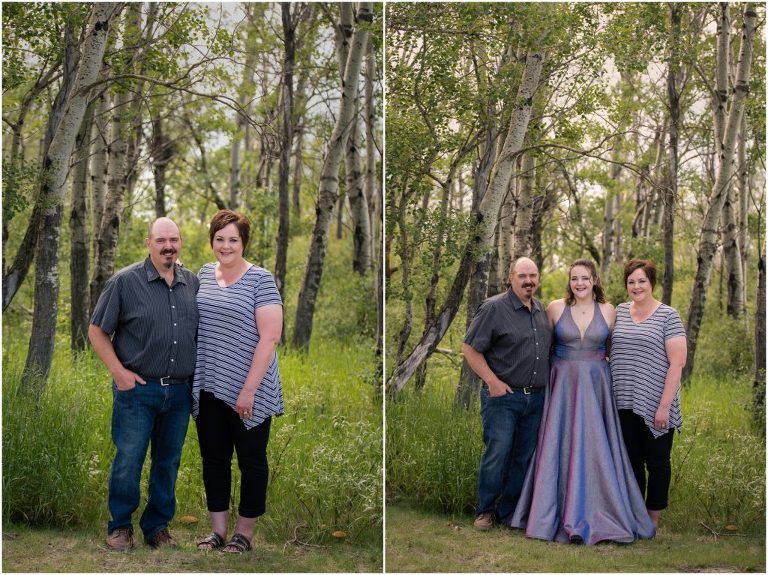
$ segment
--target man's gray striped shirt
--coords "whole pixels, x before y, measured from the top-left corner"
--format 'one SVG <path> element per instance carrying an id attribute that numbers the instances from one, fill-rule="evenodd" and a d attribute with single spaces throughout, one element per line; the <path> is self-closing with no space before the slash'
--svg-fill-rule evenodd
<path id="1" fill-rule="evenodd" d="M 194 373 L 196 357 L 196 339 L 198 320 L 196 297 L 199 281 L 195 274 L 176 264 L 174 282 L 169 287 L 148 256 L 144 261 L 129 266 L 119 271 L 107 281 L 94 310 L 90 323 L 112 336 L 112 342 L 117 356 L 125 367 L 146 379 L 166 377 L 178 378 L 191 377 Z"/>

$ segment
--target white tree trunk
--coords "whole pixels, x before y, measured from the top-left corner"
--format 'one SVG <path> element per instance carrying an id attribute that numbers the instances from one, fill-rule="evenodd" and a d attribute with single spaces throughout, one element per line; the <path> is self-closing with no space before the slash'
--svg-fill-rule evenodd
<path id="1" fill-rule="evenodd" d="M 35 258 L 35 289 L 33 321 L 28 352 L 22 380 L 22 384 L 39 392 L 47 378 L 52 359 L 58 308 L 59 282 L 58 263 L 58 251 L 60 240 L 62 209 L 71 154 L 87 107 L 88 94 L 86 88 L 95 82 L 100 71 L 108 34 L 110 20 L 123 5 L 117 3 L 95 3 L 83 35 L 84 41 L 81 59 L 73 89 L 64 115 L 56 130 L 43 163 L 40 194 L 46 199 L 42 232 L 38 241 Z"/>
<path id="2" fill-rule="evenodd" d="M 739 212 L 738 239 L 739 251 L 741 258 L 742 273 L 743 301 L 746 308 L 747 299 L 747 263 L 749 252 L 749 243 L 750 239 L 748 227 L 749 183 L 749 174 L 747 170 L 746 157 L 746 120 L 745 115 L 742 115 L 742 121 L 739 133 L 737 160 L 737 167 L 738 173 L 737 178 L 739 194 Z"/>
<path id="3" fill-rule="evenodd" d="M 510 182 L 510 185 L 506 196 L 502 204 L 499 221 L 498 238 L 498 260 L 496 285 L 494 289 L 494 293 L 500 293 L 504 289 L 507 273 L 512 261 L 513 245 L 513 231 L 516 226 L 516 199 L 519 194 L 518 189 L 519 177 L 513 177 Z M 489 277 L 489 284 L 492 282 Z"/>
<path id="4" fill-rule="evenodd" d="M 322 276 L 333 210 L 338 194 L 339 183 L 338 176 L 347 136 L 350 130 L 354 113 L 361 67 L 365 54 L 369 33 L 366 25 L 355 28 L 345 68 L 343 87 L 336 121 L 321 173 L 319 194 L 316 210 L 316 219 L 298 300 L 293 338 L 294 347 L 307 351 L 311 336 L 316 300 Z M 358 20 L 371 21 L 373 17 L 372 2 L 360 2 L 358 12 Z"/>
<path id="5" fill-rule="evenodd" d="M 98 104 L 95 114 L 93 130 L 91 154 L 92 154 L 91 181 L 91 198 L 93 251 L 96 252 L 95 243 L 98 237 L 103 214 L 106 195 L 108 172 L 108 153 L 109 131 L 107 118 L 111 103 L 108 90 L 103 90 L 98 98 Z"/>
<path id="6" fill-rule="evenodd" d="M 71 202 L 69 218 L 70 244 L 70 296 L 71 308 L 70 321 L 71 349 L 76 352 L 85 349 L 88 340 L 87 335 L 90 315 L 89 296 L 89 247 L 87 197 L 90 153 L 90 140 L 95 104 L 93 102 L 87 109 L 76 142 L 75 161 L 72 180 Z"/>
<path id="7" fill-rule="evenodd" d="M 518 180 L 519 186 L 519 192 L 517 196 L 514 232 L 514 241 L 511 260 L 521 257 L 531 257 L 532 238 L 531 234 L 532 228 L 533 202 L 536 165 L 535 157 L 528 152 L 523 154 Z M 498 273 L 502 277 L 506 277 L 509 269 L 501 266 Z"/>
<path id="8" fill-rule="evenodd" d="M 729 11 L 729 2 L 720 2 L 720 13 L 717 23 L 717 34 L 716 53 L 715 88 L 712 104 L 715 141 L 715 167 L 716 171 L 720 169 L 719 162 L 723 150 L 727 116 L 728 92 L 729 92 L 728 75 L 730 64 L 730 35 L 731 25 Z"/>
<path id="9" fill-rule="evenodd" d="M 539 85 L 539 80 L 545 57 L 544 52 L 539 50 L 528 50 L 524 72 L 512 113 L 505 141 L 491 176 L 488 188 L 479 204 L 477 215 L 479 226 L 478 234 L 466 247 L 457 279 L 470 276 L 469 269 L 473 260 L 483 271 L 487 283 L 487 267 L 483 262 L 488 260 L 494 247 L 494 236 L 501 203 L 507 190 L 517 156 L 522 148 L 531 115 L 534 95 Z M 389 380 L 388 387 L 400 391 L 418 368 L 431 353 L 442 338 L 452 321 L 458 308 L 451 305 L 446 304 L 438 315 L 432 328 L 427 331 L 405 361 L 398 365 Z"/>
<path id="10" fill-rule="evenodd" d="M 715 183 L 711 192 L 709 205 L 702 227 L 698 251 L 698 264 L 692 292 L 686 329 L 688 340 L 688 353 L 687 362 L 683 372 L 683 378 L 687 381 L 692 373 L 698 336 L 703 315 L 707 289 L 717 248 L 717 228 L 727 196 L 729 186 L 733 171 L 736 141 L 741 122 L 746 97 L 749 90 L 748 84 L 752 60 L 753 41 L 757 16 L 755 5 L 750 3 L 745 6 L 742 40 L 733 99 L 728 114 L 724 139 Z"/>

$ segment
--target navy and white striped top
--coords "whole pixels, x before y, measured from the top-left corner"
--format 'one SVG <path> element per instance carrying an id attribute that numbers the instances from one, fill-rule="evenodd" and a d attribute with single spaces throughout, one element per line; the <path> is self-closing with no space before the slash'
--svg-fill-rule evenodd
<path id="1" fill-rule="evenodd" d="M 253 264 L 238 281 L 226 287 L 220 287 L 215 276 L 216 263 L 208 263 L 203 266 L 198 274 L 200 286 L 197 296 L 197 304 L 199 315 L 197 360 L 193 386 L 193 405 L 192 414 L 195 419 L 199 412 L 199 401 L 201 389 L 213 393 L 216 397 L 235 409 L 237 398 L 243 387 L 252 363 L 255 349 L 260 338 L 255 319 L 256 308 L 272 304 L 282 305 L 282 300 L 271 273 Z M 284 409 L 277 357 L 274 353 L 272 360 L 256 392 L 251 417 L 244 422 L 246 429 L 251 429 L 272 415 L 282 415 Z"/>
<path id="2" fill-rule="evenodd" d="M 636 323 L 632 320 L 629 309 L 629 303 L 620 303 L 616 309 L 616 319 L 612 337 L 610 364 L 617 409 L 628 409 L 641 416 L 655 437 L 665 434 L 668 430 L 659 430 L 654 427 L 655 414 L 662 396 L 666 376 L 669 366 L 665 345 L 667 340 L 680 336 L 685 337 L 686 333 L 677 310 L 663 303 L 644 321 Z M 678 390 L 670 408 L 669 429 L 682 427 L 682 417 Z"/>

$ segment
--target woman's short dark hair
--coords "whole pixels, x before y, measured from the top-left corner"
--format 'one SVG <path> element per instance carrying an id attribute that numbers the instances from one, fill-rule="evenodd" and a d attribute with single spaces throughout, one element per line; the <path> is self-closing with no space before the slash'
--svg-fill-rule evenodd
<path id="1" fill-rule="evenodd" d="M 234 224 L 237 228 L 243 244 L 244 252 L 248 245 L 250 233 L 250 223 L 247 217 L 240 213 L 225 209 L 217 212 L 212 218 L 209 229 L 209 236 L 211 247 L 213 244 L 214 238 L 217 232 L 230 224 Z"/>
<path id="2" fill-rule="evenodd" d="M 650 282 L 653 290 L 656 284 L 656 269 L 655 265 L 651 260 L 645 259 L 632 259 L 624 266 L 624 282 L 625 288 L 629 276 L 637 270 L 642 269 Z"/>
<path id="3" fill-rule="evenodd" d="M 606 303 L 605 294 L 595 265 L 591 260 L 585 259 L 578 259 L 573 262 L 569 268 L 568 275 L 566 302 L 567 305 L 573 305 L 575 302 L 575 296 L 570 285 L 570 279 L 571 273 L 574 267 L 581 266 L 589 270 L 593 281 L 593 286 L 592 290 L 594 300 L 600 303 Z"/>

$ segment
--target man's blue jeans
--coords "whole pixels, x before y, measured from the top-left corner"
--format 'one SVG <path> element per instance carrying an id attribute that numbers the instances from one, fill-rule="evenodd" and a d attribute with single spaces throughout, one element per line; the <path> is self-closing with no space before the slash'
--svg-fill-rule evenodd
<path id="1" fill-rule="evenodd" d="M 112 439 L 117 449 L 110 472 L 108 504 L 111 520 L 108 524 L 108 534 L 118 528 L 132 528 L 132 514 L 139 507 L 141 474 L 148 447 L 151 441 L 151 463 L 147 504 L 140 520 L 140 526 L 145 538 L 149 539 L 168 525 L 175 512 L 175 485 L 191 410 L 191 392 L 188 384 L 161 385 L 159 380 L 148 380 L 145 385 L 137 384 L 132 390 L 118 391 L 113 381 Z"/>
<path id="2" fill-rule="evenodd" d="M 481 391 L 481 412 L 485 450 L 481 458 L 478 479 L 479 504 L 476 510 L 477 515 L 488 512 L 494 513 L 499 522 L 504 522 L 514 511 L 521 492 L 527 468 L 536 446 L 538 430 L 544 403 L 544 392 L 525 395 L 522 391 L 491 398 L 487 385 L 483 384 Z"/>

